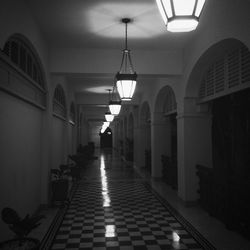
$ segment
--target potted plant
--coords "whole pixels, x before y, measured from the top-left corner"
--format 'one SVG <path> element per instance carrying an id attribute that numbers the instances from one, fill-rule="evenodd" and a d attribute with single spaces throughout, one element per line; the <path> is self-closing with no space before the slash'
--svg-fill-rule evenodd
<path id="1" fill-rule="evenodd" d="M 70 169 L 68 165 L 60 165 L 58 169 L 51 169 L 52 179 L 52 202 L 59 201 L 61 202 L 67 200 L 68 197 L 69 183 Z"/>
<path id="2" fill-rule="evenodd" d="M 4 222 L 9 225 L 9 227 L 15 234 L 15 238 L 10 240 L 5 241 L 0 243 L 0 249 L 27 250 L 38 250 L 39 248 L 39 243 L 40 243 L 38 239 L 27 237 L 28 234 L 34 229 L 40 225 L 39 221 L 43 218 L 44 218 L 44 215 L 36 215 L 30 216 L 28 213 L 22 220 L 16 211 L 11 208 L 7 207 L 5 207 L 2 211 L 1 215 Z"/>

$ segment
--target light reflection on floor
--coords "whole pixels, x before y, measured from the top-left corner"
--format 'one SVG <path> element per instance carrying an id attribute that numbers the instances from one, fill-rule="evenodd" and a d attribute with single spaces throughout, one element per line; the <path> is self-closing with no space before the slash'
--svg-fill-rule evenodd
<path id="1" fill-rule="evenodd" d="M 165 249 L 183 249 L 202 250 L 201 246 L 192 236 L 188 231 L 188 229 L 182 226 L 180 221 L 177 220 L 168 208 L 168 204 L 155 195 L 148 185 L 141 180 L 130 166 L 123 165 L 119 158 L 113 159 L 114 155 L 106 151 L 103 153 L 101 152 L 99 160 L 89 167 L 90 175 L 86 172 L 85 179 L 81 181 L 55 239 L 53 243 L 52 250 L 57 250 L 84 249 L 88 250 L 95 249 L 152 249 L 156 250 Z"/>
<path id="2" fill-rule="evenodd" d="M 106 225 L 105 228 L 105 237 L 115 237 L 116 235 L 115 225 Z"/>
<path id="3" fill-rule="evenodd" d="M 105 165 L 105 159 L 104 155 L 101 155 L 100 160 L 101 181 L 102 187 L 103 206 L 104 207 L 110 207 L 111 200 L 110 198 L 108 184 L 106 172 Z M 111 237 L 115 237 L 116 235 L 116 230 L 115 225 L 106 225 L 105 228 L 105 237 L 107 238 Z"/>
<path id="4" fill-rule="evenodd" d="M 109 194 L 107 178 L 106 174 L 105 165 L 104 155 L 101 155 L 100 160 L 101 161 L 100 164 L 101 177 L 102 189 L 103 203 L 103 207 L 109 207 L 110 205 L 110 198 Z"/>

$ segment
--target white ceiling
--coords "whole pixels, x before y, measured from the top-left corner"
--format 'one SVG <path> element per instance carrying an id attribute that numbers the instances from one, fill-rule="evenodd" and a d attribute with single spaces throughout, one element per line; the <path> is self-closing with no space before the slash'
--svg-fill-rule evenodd
<path id="1" fill-rule="evenodd" d="M 182 48 L 190 37 L 191 33 L 179 34 L 167 32 L 158 10 L 155 0 L 25 0 L 32 10 L 45 36 L 51 47 L 89 48 L 106 48 L 119 49 L 123 46 L 125 29 L 120 20 L 125 17 L 132 18 L 133 23 L 129 24 L 128 29 L 129 47 L 143 49 L 151 49 Z"/>
<path id="2" fill-rule="evenodd" d="M 117 49 L 121 50 L 124 48 L 125 26 L 120 20 L 125 17 L 131 18 L 134 21 L 128 25 L 128 47 L 133 51 L 133 49 L 148 50 L 169 50 L 167 51 L 182 49 L 192 38 L 194 32 L 186 33 L 171 33 L 167 31 L 159 12 L 155 0 L 23 0 L 31 10 L 35 19 L 40 27 L 51 49 L 56 48 L 103 49 Z M 111 88 L 113 83 L 113 76 L 105 77 L 97 75 L 75 74 L 65 74 L 69 85 L 78 95 L 90 95 L 89 88 L 96 88 L 101 91 L 104 97 L 100 98 L 100 94 L 96 93 L 96 97 L 92 99 L 92 106 L 95 102 L 97 107 L 102 103 L 104 104 L 102 100 L 107 100 L 107 88 Z M 143 87 L 140 82 L 136 90 L 135 95 L 142 91 Z M 96 116 L 92 116 L 92 120 L 102 118 L 96 110 Z M 104 109 L 100 107 L 101 113 Z"/>

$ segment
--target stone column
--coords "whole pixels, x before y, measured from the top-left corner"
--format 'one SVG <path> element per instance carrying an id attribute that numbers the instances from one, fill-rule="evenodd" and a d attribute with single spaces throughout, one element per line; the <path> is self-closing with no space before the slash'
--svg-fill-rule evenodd
<path id="1" fill-rule="evenodd" d="M 161 113 L 155 113 L 154 116 L 154 121 L 151 125 L 151 132 L 152 136 L 151 141 L 152 163 L 152 176 L 156 178 L 162 177 L 162 170 L 161 155 L 164 154 L 170 156 L 171 152 L 171 136 L 170 123 L 168 119 L 163 120 L 163 114 Z"/>
<path id="2" fill-rule="evenodd" d="M 199 107 L 196 104 L 196 99 L 192 98 L 184 99 L 185 103 L 184 113 L 178 114 L 177 119 L 178 157 L 178 194 L 181 199 L 188 203 L 196 201 L 198 197 L 198 178 L 196 174 L 196 165 L 201 164 L 210 167 L 212 166 L 212 149 L 211 126 L 211 116 L 204 110 L 198 110 Z"/>

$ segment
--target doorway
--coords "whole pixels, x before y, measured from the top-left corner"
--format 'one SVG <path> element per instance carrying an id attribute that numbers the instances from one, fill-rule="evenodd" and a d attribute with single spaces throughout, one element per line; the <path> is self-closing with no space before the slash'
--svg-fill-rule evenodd
<path id="1" fill-rule="evenodd" d="M 112 132 L 111 128 L 108 127 L 104 132 L 105 133 L 101 133 L 100 136 L 100 147 L 103 148 L 112 148 L 113 143 L 112 142 Z"/>

